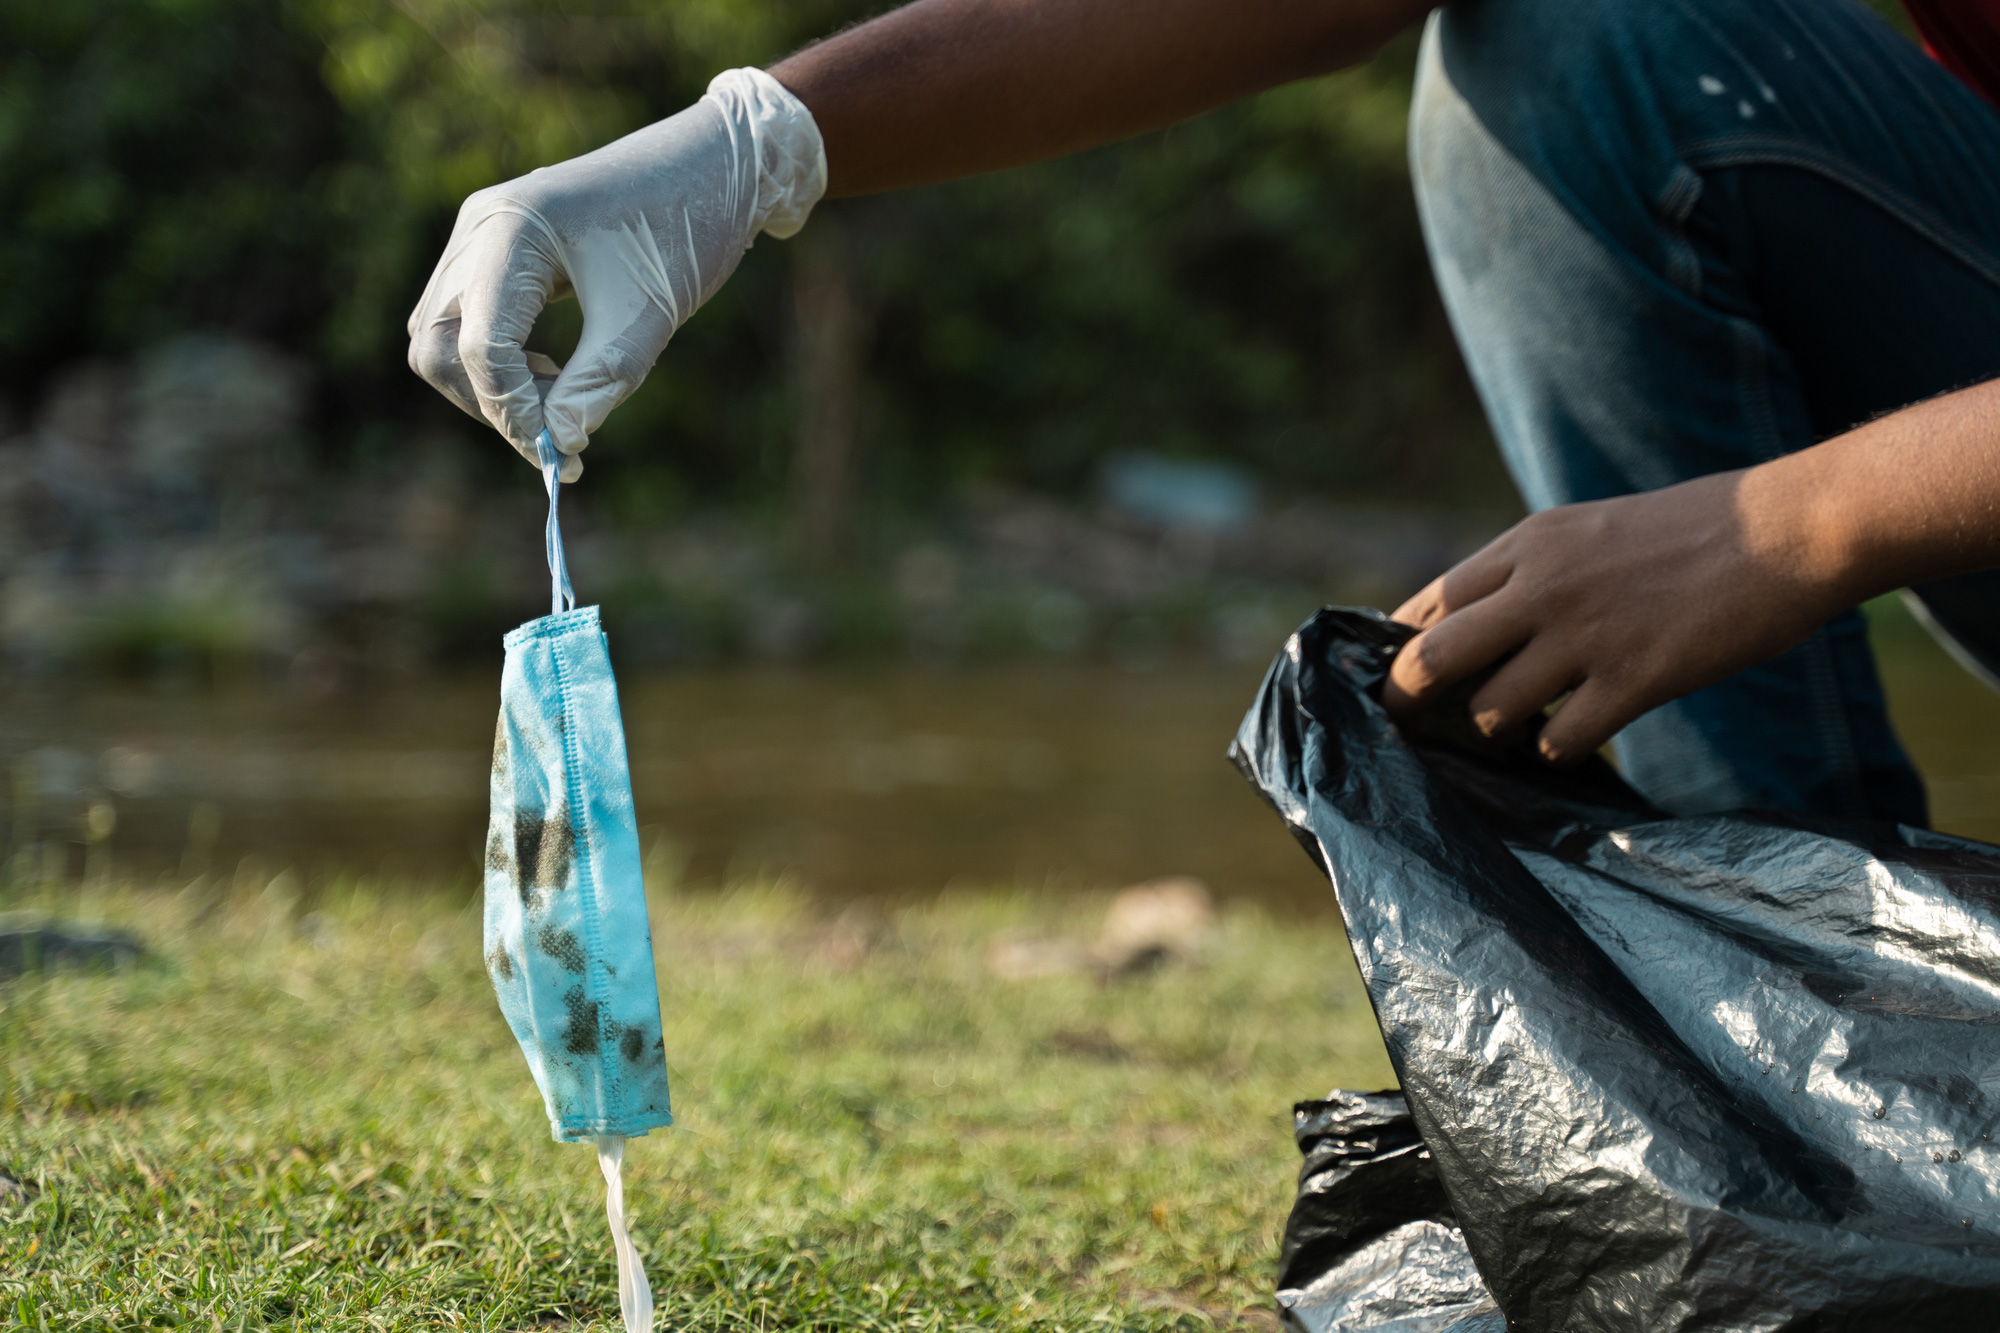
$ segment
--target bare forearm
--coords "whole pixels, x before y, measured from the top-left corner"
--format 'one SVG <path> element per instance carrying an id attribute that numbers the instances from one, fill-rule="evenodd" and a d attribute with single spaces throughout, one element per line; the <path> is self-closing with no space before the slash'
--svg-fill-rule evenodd
<path id="1" fill-rule="evenodd" d="M 963 176 L 1044 159 L 1168 125 L 1257 91 L 1357 63 L 1429 10 L 1432 0 L 920 0 L 800 52 L 770 70 L 811 109 L 826 143 L 832 196 L 859 194 Z"/>
<path id="2" fill-rule="evenodd" d="M 1735 500 L 1750 544 L 1769 543 L 1767 555 L 1790 563 L 1838 609 L 1901 586 L 2000 565 L 2000 381 L 1994 381 L 1907 408 L 1816 446 L 1745 472 Z"/>

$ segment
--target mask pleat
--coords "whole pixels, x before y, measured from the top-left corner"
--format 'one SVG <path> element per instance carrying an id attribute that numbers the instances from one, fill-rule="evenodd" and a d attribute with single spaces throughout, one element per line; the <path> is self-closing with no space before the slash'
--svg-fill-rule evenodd
<path id="1" fill-rule="evenodd" d="M 545 1100 L 553 1135 L 561 1142 L 595 1142 L 607 1190 L 607 1213 L 617 1258 L 621 1312 L 627 1333 L 651 1333 L 652 1296 L 625 1217 L 622 1170 L 625 1140 L 672 1123 L 658 995 L 623 725 L 606 642 L 595 607 L 575 608 L 557 517 L 562 457 L 545 432 L 540 442 L 550 504 L 545 540 L 551 578 L 552 613 L 506 635 L 485 878 L 485 959 L 501 1007 Z"/>

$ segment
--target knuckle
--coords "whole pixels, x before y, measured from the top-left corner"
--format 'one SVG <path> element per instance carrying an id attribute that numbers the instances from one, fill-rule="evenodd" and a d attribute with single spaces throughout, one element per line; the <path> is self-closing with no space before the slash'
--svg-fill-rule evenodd
<path id="1" fill-rule="evenodd" d="M 408 356 L 409 365 L 421 378 L 435 385 L 450 379 L 456 362 L 453 350 L 440 339 L 419 336 L 411 341 Z"/>
<path id="2" fill-rule="evenodd" d="M 499 186 L 487 186 L 468 194 L 461 203 L 458 214 L 461 221 L 475 220 L 489 212 L 500 188 Z"/>
<path id="3" fill-rule="evenodd" d="M 1597 664 L 1591 673 L 1595 683 L 1610 695 L 1622 698 L 1647 698 L 1661 691 L 1656 669 L 1644 659 L 1628 653 L 1605 651 L 1596 654 Z"/>
<path id="4" fill-rule="evenodd" d="M 1412 598 L 1409 607 L 1413 623 L 1426 628 L 1442 618 L 1448 608 L 1445 579 L 1438 578 Z"/>
<path id="5" fill-rule="evenodd" d="M 1424 636 L 1412 642 L 1402 654 L 1408 668 L 1403 673 L 1406 687 L 1412 694 L 1421 694 L 1434 688 L 1444 669 L 1442 651 L 1430 637 Z"/>
<path id="6" fill-rule="evenodd" d="M 481 341 L 461 341 L 455 350 L 456 360 L 470 376 L 487 379 L 491 378 L 495 363 L 492 345 Z"/>
<path id="7" fill-rule="evenodd" d="M 461 337 L 455 349 L 458 361 L 477 382 L 498 386 L 503 382 L 510 382 L 518 377 L 528 377 L 525 355 L 521 349 L 489 336 Z"/>

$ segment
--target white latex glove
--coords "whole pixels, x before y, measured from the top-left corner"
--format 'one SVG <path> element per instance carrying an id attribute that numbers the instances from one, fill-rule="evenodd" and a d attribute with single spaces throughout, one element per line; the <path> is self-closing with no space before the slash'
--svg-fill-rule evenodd
<path id="1" fill-rule="evenodd" d="M 581 475 L 580 452 L 609 412 L 637 388 L 679 326 L 723 284 L 757 235 L 793 236 L 825 190 L 827 171 L 821 136 L 808 109 L 770 75 L 747 67 L 718 74 L 700 103 L 583 156 L 471 194 L 460 210 L 449 244 L 408 323 L 411 368 L 467 412 L 494 425 L 531 463 L 539 464 L 535 440 L 545 426 L 569 458 L 563 480 Z M 565 367 L 522 347 L 545 303 L 575 294 L 585 323 L 576 352 Z"/>

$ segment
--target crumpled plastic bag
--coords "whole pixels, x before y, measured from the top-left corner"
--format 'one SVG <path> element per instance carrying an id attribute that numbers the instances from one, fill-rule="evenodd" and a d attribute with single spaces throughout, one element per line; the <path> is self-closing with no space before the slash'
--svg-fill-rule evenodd
<path id="1" fill-rule="evenodd" d="M 1430 1154 L 1400 1092 L 1334 1092 L 1327 1098 L 1294 1105 L 1295 1138 L 1305 1159 L 1299 1174 L 1298 1195 L 1284 1232 L 1277 1297 L 1286 1324 L 1300 1333 L 1336 1333 L 1351 1329 L 1393 1330 L 1397 1333 L 1505 1333 L 1505 1324 L 1472 1259 Z"/>
<path id="2" fill-rule="evenodd" d="M 1486 1333 L 1443 1260 L 1426 1268 L 1413 1248 L 1396 1278 L 1365 1255 L 1426 1219 L 1442 1252 L 1454 1225 L 1487 1292 L 1513 1331 L 1972 1329 L 2000 1325 L 2000 847 L 1893 825 L 1744 813 L 1677 819 L 1652 810 L 1601 761 L 1558 771 L 1534 758 L 1531 738 L 1508 748 L 1481 742 L 1463 714 L 1470 683 L 1407 739 L 1377 702 L 1390 660 L 1413 632 L 1372 611 L 1328 608 L 1304 625 L 1274 664 L 1230 751 L 1330 879 L 1408 1109 L 1450 1213 L 1383 1191 L 1365 1225 L 1288 1249 L 1286 1289 L 1341 1308 L 1344 1322 L 1313 1323 L 1302 1299 L 1287 1314 L 1295 1328 Z M 1318 1279 L 1349 1266 L 1377 1284 L 1367 1293 Z"/>

